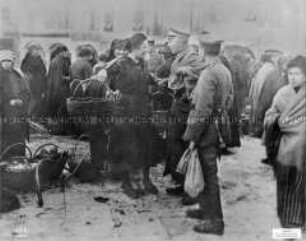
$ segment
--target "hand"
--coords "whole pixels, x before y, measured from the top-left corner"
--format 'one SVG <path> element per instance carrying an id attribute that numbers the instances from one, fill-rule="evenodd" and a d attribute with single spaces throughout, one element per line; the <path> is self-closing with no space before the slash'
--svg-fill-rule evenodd
<path id="1" fill-rule="evenodd" d="M 10 100 L 10 105 L 13 106 L 20 106 L 24 103 L 23 102 L 21 99 L 17 98 L 18 99 L 14 99 Z"/>
<path id="2" fill-rule="evenodd" d="M 95 79 L 101 82 L 105 82 L 105 81 L 107 77 L 107 73 L 105 69 L 103 69 L 99 71 L 98 74 L 93 77 L 93 79 Z"/>
<path id="3" fill-rule="evenodd" d="M 165 79 L 158 79 L 158 85 L 161 86 L 166 84 L 168 80 L 167 78 Z"/>
<path id="4" fill-rule="evenodd" d="M 195 142 L 194 141 L 190 141 L 189 148 L 192 152 L 195 148 Z"/>

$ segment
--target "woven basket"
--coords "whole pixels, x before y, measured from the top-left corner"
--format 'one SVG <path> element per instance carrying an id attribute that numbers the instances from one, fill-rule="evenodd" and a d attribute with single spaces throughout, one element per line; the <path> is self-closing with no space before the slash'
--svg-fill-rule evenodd
<path id="1" fill-rule="evenodd" d="M 68 98 L 66 102 L 67 108 L 68 113 L 73 116 L 78 115 L 85 115 L 83 114 L 90 115 L 114 115 L 122 113 L 124 109 L 124 107 L 117 102 L 111 101 L 105 98 L 105 96 L 103 97 L 94 97 L 96 98 L 90 97 L 76 97 L 77 92 L 82 86 L 84 84 L 90 85 L 95 83 L 92 79 L 88 79 L 79 83 L 74 90 L 73 95 L 72 97 Z M 109 90 L 109 86 L 105 83 L 105 90 Z M 106 95 L 105 93 L 102 95 Z"/>
<path id="2" fill-rule="evenodd" d="M 35 190 L 36 185 L 35 178 L 35 168 L 36 164 L 28 163 L 32 158 L 32 153 L 29 147 L 25 145 L 25 148 L 29 151 L 30 157 L 18 157 L 20 156 L 13 157 L 9 160 L 2 160 L 2 156 L 11 149 L 19 145 L 24 145 L 23 143 L 17 143 L 12 145 L 5 149 L 1 155 L 1 161 L 7 164 L 1 169 L 1 175 L 2 183 L 3 187 L 16 191 L 21 192 L 27 192 Z M 15 163 L 18 163 L 18 169 L 17 166 Z"/>

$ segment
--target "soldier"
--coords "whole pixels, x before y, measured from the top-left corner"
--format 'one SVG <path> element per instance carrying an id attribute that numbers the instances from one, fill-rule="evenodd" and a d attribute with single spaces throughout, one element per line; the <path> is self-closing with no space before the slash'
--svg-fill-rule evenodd
<path id="1" fill-rule="evenodd" d="M 201 56 L 204 51 L 205 64 L 205 68 L 202 72 L 195 88 L 192 103 L 193 108 L 190 112 L 186 131 L 183 137 L 184 140 L 190 142 L 189 147 L 192 150 L 197 147 L 205 183 L 204 191 L 199 196 L 200 209 L 192 210 L 187 210 L 187 216 L 191 218 L 197 218 L 203 221 L 194 227 L 195 232 L 223 235 L 224 230 L 223 215 L 220 197 L 219 183 L 217 173 L 217 160 L 219 149 L 220 134 L 214 119 L 218 118 L 219 114 L 228 111 L 232 104 L 233 98 L 233 89 L 231 75 L 228 69 L 222 63 L 218 56 L 222 42 L 210 35 L 206 35 L 200 39 L 201 45 Z"/>
<path id="2" fill-rule="evenodd" d="M 167 80 L 168 87 L 174 94 L 174 100 L 171 107 L 171 122 L 169 126 L 169 130 L 168 147 L 166 165 L 164 175 L 171 174 L 172 178 L 178 185 L 176 188 L 167 188 L 167 193 L 171 195 L 184 195 L 183 185 L 184 177 L 175 172 L 176 167 L 182 155 L 188 146 L 188 143 L 182 140 L 181 138 L 185 131 L 187 119 L 189 111 L 189 101 L 185 94 L 184 82 L 183 77 L 180 73 L 180 69 L 188 66 L 190 68 L 194 70 L 201 69 L 203 68 L 203 64 L 200 60 L 198 53 L 191 51 L 188 45 L 189 34 L 185 32 L 174 29 L 171 29 L 169 41 L 169 47 L 172 53 L 176 54 L 176 57 L 172 64 L 169 78 Z"/>

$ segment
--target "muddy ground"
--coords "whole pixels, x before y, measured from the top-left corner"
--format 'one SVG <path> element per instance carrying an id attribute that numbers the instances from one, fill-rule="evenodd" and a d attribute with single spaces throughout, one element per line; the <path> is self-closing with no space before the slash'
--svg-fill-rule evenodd
<path id="1" fill-rule="evenodd" d="M 23 216 L 25 231 L 25 236 L 22 240 L 38 241 L 43 240 L 71 240 L 75 241 L 82 240 L 151 240 L 193 240 L 197 241 L 204 240 L 249 241 L 256 240 L 265 241 L 272 240 L 272 228 L 280 227 L 276 215 L 276 200 L 275 182 L 271 168 L 264 165 L 259 160 L 264 157 L 264 149 L 259 140 L 248 137 L 244 137 L 242 141 L 242 147 L 236 150 L 234 155 L 222 157 L 220 172 L 222 179 L 222 199 L 225 223 L 225 234 L 221 237 L 210 235 L 197 234 L 192 230 L 193 226 L 198 221 L 186 218 L 185 211 L 196 206 L 185 207 L 180 204 L 180 198 L 168 196 L 164 189 L 172 184 L 169 177 L 162 177 L 163 167 L 162 163 L 151 170 L 152 181 L 158 186 L 160 192 L 158 196 L 150 195 L 137 200 L 132 200 L 123 194 L 119 182 L 113 182 L 104 179 L 94 184 L 88 184 L 80 183 L 76 180 L 72 180 L 64 195 L 58 188 L 44 192 L 44 198 L 45 204 L 43 208 L 38 208 L 36 204 L 36 195 L 33 193 L 19 196 L 22 203 L 22 208 L 7 214 L 2 215 L 0 221 L 0 241 L 13 240 L 12 232 L 16 231 L 16 224 Z M 64 148 L 73 147 L 77 141 L 66 138 L 34 136 L 29 144 L 33 148 L 42 143 L 53 142 Z M 88 151 L 88 143 L 79 141 L 78 150 L 83 153 Z M 97 202 L 93 199 L 98 196 L 110 199 L 104 203 Z"/>

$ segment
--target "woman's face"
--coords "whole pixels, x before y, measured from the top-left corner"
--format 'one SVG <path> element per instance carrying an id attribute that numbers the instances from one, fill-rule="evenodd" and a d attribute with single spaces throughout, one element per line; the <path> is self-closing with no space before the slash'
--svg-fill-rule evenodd
<path id="1" fill-rule="evenodd" d="M 288 78 L 289 84 L 291 84 L 295 89 L 295 87 L 299 87 L 306 83 L 306 77 L 303 72 L 299 67 L 293 67 L 288 70 Z"/>
<path id="2" fill-rule="evenodd" d="M 14 63 L 10 60 L 5 60 L 1 62 L 1 65 L 4 70 L 12 70 L 14 65 Z"/>
<path id="3" fill-rule="evenodd" d="M 137 58 L 142 59 L 144 59 L 146 55 L 148 52 L 148 48 L 147 41 L 144 41 L 139 48 L 134 50 L 134 54 L 135 53 Z"/>

